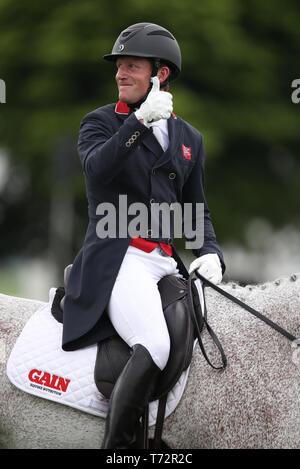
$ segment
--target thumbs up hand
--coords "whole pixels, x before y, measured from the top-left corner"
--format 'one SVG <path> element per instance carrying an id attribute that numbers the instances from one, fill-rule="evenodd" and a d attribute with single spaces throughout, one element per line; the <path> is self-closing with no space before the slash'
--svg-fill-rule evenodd
<path id="1" fill-rule="evenodd" d="M 160 82 L 157 76 L 152 79 L 153 83 L 152 88 L 148 95 L 147 99 L 145 101 L 135 113 L 138 120 L 142 120 L 145 126 L 150 127 L 152 123 L 158 120 L 163 119 L 169 119 L 171 115 L 173 108 L 172 98 L 173 99 L 171 92 L 160 91 Z"/>

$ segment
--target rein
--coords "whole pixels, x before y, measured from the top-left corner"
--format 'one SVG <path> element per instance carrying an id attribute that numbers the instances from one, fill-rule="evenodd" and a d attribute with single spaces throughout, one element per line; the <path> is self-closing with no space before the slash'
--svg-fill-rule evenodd
<path id="1" fill-rule="evenodd" d="M 249 312 L 267 324 L 286 338 L 291 341 L 296 341 L 298 337 L 296 337 L 274 322 L 250 306 L 211 282 L 196 271 L 195 269 L 190 275 L 188 279 L 188 296 L 189 308 L 193 319 L 200 348 L 206 360 L 213 369 L 220 370 L 226 369 L 227 361 L 226 356 L 218 338 L 207 322 L 207 311 L 204 292 L 203 288 L 204 306 L 204 310 L 203 314 L 200 303 L 195 305 L 192 300 L 192 278 L 193 272 L 201 280 L 204 286 L 209 286 L 220 294 L 233 302 Z M 216 367 L 210 361 L 205 351 L 201 337 L 201 330 L 204 324 L 205 324 L 207 330 L 213 341 L 217 347 L 220 353 L 222 361 L 222 366 Z M 200 314 L 196 312 L 195 307 Z"/>

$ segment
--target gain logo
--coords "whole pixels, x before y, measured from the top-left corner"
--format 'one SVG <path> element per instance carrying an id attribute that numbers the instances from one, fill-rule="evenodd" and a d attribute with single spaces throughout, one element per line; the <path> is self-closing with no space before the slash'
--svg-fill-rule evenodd
<path id="1" fill-rule="evenodd" d="M 53 374 L 35 369 L 32 369 L 28 375 L 29 380 L 34 383 L 58 391 L 66 392 L 69 384 L 70 383 L 70 379 L 63 378 Z"/>

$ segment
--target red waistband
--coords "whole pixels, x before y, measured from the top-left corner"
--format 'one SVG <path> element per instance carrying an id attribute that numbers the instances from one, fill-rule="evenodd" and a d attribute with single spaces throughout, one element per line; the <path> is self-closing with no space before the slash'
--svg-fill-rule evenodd
<path id="1" fill-rule="evenodd" d="M 172 247 L 170 244 L 166 243 L 150 241 L 142 238 L 132 238 L 130 245 L 131 245 L 146 252 L 152 252 L 159 244 L 163 250 L 167 255 L 172 256 Z"/>

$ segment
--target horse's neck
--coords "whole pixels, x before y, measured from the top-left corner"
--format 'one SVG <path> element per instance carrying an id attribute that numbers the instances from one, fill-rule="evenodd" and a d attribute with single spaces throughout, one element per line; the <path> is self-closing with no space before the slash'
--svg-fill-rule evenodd
<path id="1" fill-rule="evenodd" d="M 225 284 L 222 288 L 232 295 L 238 298 L 242 301 L 268 317 L 275 322 L 281 323 L 287 327 L 289 326 L 295 328 L 298 324 L 298 336 L 300 333 L 299 326 L 300 312 L 300 274 L 294 274 L 289 277 L 278 279 L 274 281 L 256 285 L 247 285 L 244 287 L 231 283 Z M 219 301 L 226 302 L 226 308 L 238 308 L 239 314 L 245 314 L 245 311 L 242 312 L 240 307 L 236 306 L 228 300 L 221 299 L 219 294 Z M 251 314 L 247 312 L 246 314 Z"/>

